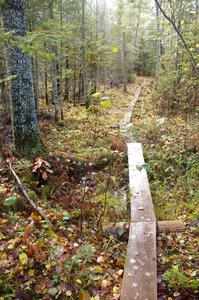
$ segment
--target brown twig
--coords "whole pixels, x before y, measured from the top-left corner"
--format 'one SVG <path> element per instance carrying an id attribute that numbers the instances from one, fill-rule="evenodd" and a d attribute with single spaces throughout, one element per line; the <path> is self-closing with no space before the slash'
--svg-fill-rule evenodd
<path id="1" fill-rule="evenodd" d="M 24 197 L 35 210 L 43 217 L 48 224 L 48 225 L 52 227 L 53 226 L 49 219 L 48 218 L 40 208 L 38 208 L 34 202 L 30 197 L 26 191 L 23 184 L 13 168 L 11 163 L 9 160 L 9 165 L 11 172 L 15 179 Z"/>

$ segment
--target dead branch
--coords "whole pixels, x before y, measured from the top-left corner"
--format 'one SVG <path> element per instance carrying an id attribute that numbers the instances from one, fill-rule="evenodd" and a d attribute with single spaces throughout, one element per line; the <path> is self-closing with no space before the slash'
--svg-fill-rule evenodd
<path id="1" fill-rule="evenodd" d="M 39 208 L 38 208 L 34 202 L 30 197 L 26 191 L 23 184 L 13 168 L 11 163 L 9 160 L 9 165 L 11 172 L 15 179 L 24 197 L 35 210 L 43 217 L 48 224 L 48 225 L 52 227 L 53 226 L 49 219 L 48 218 L 43 211 Z"/>

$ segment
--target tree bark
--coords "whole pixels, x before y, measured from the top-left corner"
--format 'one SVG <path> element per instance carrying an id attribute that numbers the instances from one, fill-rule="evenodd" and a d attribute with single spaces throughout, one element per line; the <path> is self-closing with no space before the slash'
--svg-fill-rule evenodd
<path id="1" fill-rule="evenodd" d="M 69 99 L 69 79 L 67 75 L 65 76 L 65 80 L 64 95 L 64 100 L 68 101 Z M 65 62 L 65 67 L 67 71 L 69 68 L 69 61 L 68 57 L 66 57 Z"/>
<path id="2" fill-rule="evenodd" d="M 55 122 L 58 122 L 59 120 L 59 100 L 58 96 L 59 92 L 58 72 L 58 68 L 57 53 L 57 49 L 56 45 L 52 47 L 52 53 L 53 51 L 55 53 L 55 57 L 52 63 L 51 72 L 52 70 L 52 96 L 54 107 L 54 118 Z M 49 5 L 50 19 L 53 20 L 53 8 L 54 2 L 53 0 L 49 2 Z"/>
<path id="3" fill-rule="evenodd" d="M 9 98 L 7 90 L 7 85 L 5 80 L 7 76 L 6 63 L 6 62 L 3 56 L 1 57 L 0 58 L 0 102 L 7 110 L 9 103 Z"/>
<path id="4" fill-rule="evenodd" d="M 33 91 L 35 106 L 37 116 L 39 113 L 39 87 L 38 70 L 38 63 L 37 58 L 38 57 L 34 56 L 32 58 L 32 67 L 33 83 Z"/>
<path id="5" fill-rule="evenodd" d="M 142 0 L 140 0 L 139 6 L 138 17 L 136 28 L 135 39 L 135 47 L 137 47 L 138 34 L 140 23 L 141 14 L 142 6 Z"/>
<path id="6" fill-rule="evenodd" d="M 49 101 L 48 88 L 48 70 L 47 63 L 45 60 L 44 71 L 44 78 L 45 94 L 45 101 L 47 106 L 49 105 Z M 47 47 L 45 42 L 44 45 L 44 50 L 47 51 Z"/>
<path id="7" fill-rule="evenodd" d="M 88 92 L 87 71 L 87 60 L 86 41 L 86 36 L 85 19 L 85 0 L 82 0 L 82 51 L 83 69 L 83 99 L 85 103 L 87 109 L 89 108 L 90 104 Z"/>
<path id="8" fill-rule="evenodd" d="M 123 90 L 126 94 L 127 90 L 127 75 L 126 60 L 126 35 L 124 31 L 123 34 L 122 39 L 122 43 L 123 47 L 122 45 L 123 51 L 122 50 L 123 61 Z"/>
<path id="9" fill-rule="evenodd" d="M 73 105 L 76 106 L 76 94 L 77 80 L 77 68 L 76 57 L 75 55 L 74 62 L 74 68 L 73 83 Z"/>
<path id="10" fill-rule="evenodd" d="M 54 116 L 55 122 L 58 122 L 59 120 L 59 108 L 58 97 L 58 93 L 57 76 L 57 63 L 55 59 L 52 64 L 52 95 L 55 109 L 55 113 Z"/>
<path id="11" fill-rule="evenodd" d="M 7 47 L 8 63 L 10 75 L 15 77 L 11 82 L 11 88 L 12 110 L 13 132 L 15 148 L 20 156 L 30 156 L 39 152 L 43 151 L 43 145 L 41 140 L 36 116 L 33 92 L 33 83 L 32 78 L 30 56 L 26 53 L 22 52 L 22 50 L 15 45 L 15 46 L 9 44 Z M 26 36 L 26 25 L 24 13 L 24 0 L 6 0 L 2 7 L 2 14 L 4 27 L 7 32 L 14 32 L 15 36 Z"/>
<path id="12" fill-rule="evenodd" d="M 156 11 L 156 23 L 158 36 L 156 42 L 156 77 L 158 77 L 160 70 L 160 65 L 161 49 L 160 32 L 160 17 L 159 8 L 156 2 L 155 1 Z"/>
<path id="13" fill-rule="evenodd" d="M 197 20 L 198 20 L 199 14 L 199 0 L 195 0 L 196 2 L 196 3 L 195 7 Z"/>
<path id="14" fill-rule="evenodd" d="M 97 63 L 96 61 L 97 57 L 95 57 L 95 60 L 93 64 L 93 93 L 96 93 L 97 89 L 98 75 L 98 68 Z M 98 0 L 96 0 L 96 21 L 95 28 L 96 26 L 95 30 L 96 28 L 95 37 L 95 52 L 97 48 L 98 32 L 98 10 L 99 12 Z"/>
<path id="15" fill-rule="evenodd" d="M 61 48 L 60 51 L 60 58 L 61 56 L 59 64 L 60 66 L 60 75 L 59 73 L 60 77 L 60 115 L 62 122 L 64 119 L 64 110 L 63 93 L 63 72 L 62 55 L 63 42 L 61 39 L 60 48 Z M 62 29 L 63 26 L 63 14 L 62 9 L 63 5 L 62 0 L 60 0 L 60 9 L 61 7 L 60 14 L 60 23 Z"/>

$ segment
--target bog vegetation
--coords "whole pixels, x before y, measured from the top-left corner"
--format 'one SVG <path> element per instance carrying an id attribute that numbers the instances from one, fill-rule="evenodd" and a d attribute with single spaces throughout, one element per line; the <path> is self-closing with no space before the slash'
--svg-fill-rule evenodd
<path id="1" fill-rule="evenodd" d="M 142 167 L 147 169 L 157 220 L 183 220 L 186 224 L 186 229 L 183 233 L 163 234 L 158 235 L 158 291 L 159 299 L 191 300 L 199 297 L 197 241 L 199 188 L 198 184 L 199 172 L 199 0 L 132 0 L 76 0 L 72 1 L 60 0 L 0 0 L 0 147 L 0 299 L 48 299 L 115 300 L 120 298 L 128 235 L 128 223 L 130 219 L 129 201 L 131 197 L 128 187 L 127 139 L 120 128 L 120 123 L 138 87 L 142 86 L 141 94 L 133 111 L 131 123 L 127 133 L 143 144 L 146 163 Z"/>

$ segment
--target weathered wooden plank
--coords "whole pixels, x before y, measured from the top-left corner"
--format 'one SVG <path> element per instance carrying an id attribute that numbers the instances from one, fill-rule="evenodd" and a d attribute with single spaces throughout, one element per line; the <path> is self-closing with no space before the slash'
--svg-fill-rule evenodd
<path id="1" fill-rule="evenodd" d="M 131 124 L 131 120 L 133 109 L 138 99 L 141 92 L 142 86 L 140 85 L 137 89 L 135 94 L 132 100 L 129 105 L 127 110 L 124 116 L 124 117 L 120 123 L 120 128 L 124 130 L 125 130 L 125 128 L 130 122 Z"/>
<path id="2" fill-rule="evenodd" d="M 157 255 L 156 250 L 156 221 L 152 199 L 148 179 L 146 170 L 143 167 L 144 161 L 142 147 L 140 143 L 129 143 L 128 148 L 129 174 L 129 183 L 132 196 L 131 197 L 131 222 L 128 247 L 121 295 L 121 300 L 157 300 L 157 264 L 156 259 Z"/>
<path id="3" fill-rule="evenodd" d="M 131 202 L 131 221 L 136 222 L 142 221 L 149 222 L 156 221 L 153 204 L 146 170 L 142 167 L 144 164 L 144 160 L 143 156 L 142 147 L 140 143 L 129 143 L 128 146 L 128 150 L 129 172 L 129 179 L 130 189 L 132 197 Z"/>
<path id="4" fill-rule="evenodd" d="M 122 288 L 121 296 L 121 300 L 157 300 L 157 274 L 156 251 L 156 222 L 136 222 L 131 224 L 127 254 L 125 269 Z"/>

